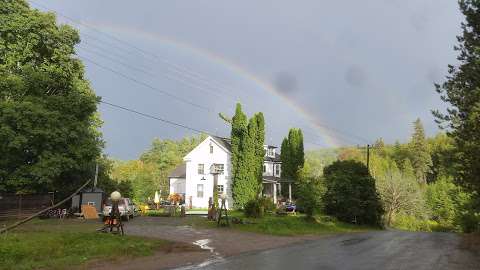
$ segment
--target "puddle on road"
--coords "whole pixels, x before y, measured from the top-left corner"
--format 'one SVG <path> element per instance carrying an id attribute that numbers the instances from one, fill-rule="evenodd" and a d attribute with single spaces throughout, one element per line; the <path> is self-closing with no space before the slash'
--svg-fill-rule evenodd
<path id="1" fill-rule="evenodd" d="M 207 250 L 211 253 L 211 257 L 205 261 L 199 264 L 177 268 L 177 270 L 187 270 L 200 268 L 205 267 L 212 264 L 221 262 L 225 260 L 223 257 L 221 257 L 219 253 L 215 251 L 215 249 L 208 244 L 212 243 L 210 239 L 201 239 L 194 242 L 193 243 L 194 245 L 199 246 L 202 250 Z"/>

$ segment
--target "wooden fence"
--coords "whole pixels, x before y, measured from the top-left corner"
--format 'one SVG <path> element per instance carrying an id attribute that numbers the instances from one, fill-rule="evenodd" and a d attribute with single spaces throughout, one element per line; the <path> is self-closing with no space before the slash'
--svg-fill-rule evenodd
<path id="1" fill-rule="evenodd" d="M 0 219 L 21 219 L 29 216 L 49 206 L 53 205 L 52 195 L 48 194 L 19 195 L 13 194 L 0 194 Z"/>

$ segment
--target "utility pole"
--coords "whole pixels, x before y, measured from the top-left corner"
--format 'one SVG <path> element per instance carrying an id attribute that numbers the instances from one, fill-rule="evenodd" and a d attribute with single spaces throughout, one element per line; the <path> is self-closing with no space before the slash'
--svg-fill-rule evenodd
<path id="1" fill-rule="evenodd" d="M 98 186 L 97 185 L 98 179 L 99 166 L 97 161 L 96 165 L 95 174 L 94 183 L 94 187 Z"/>

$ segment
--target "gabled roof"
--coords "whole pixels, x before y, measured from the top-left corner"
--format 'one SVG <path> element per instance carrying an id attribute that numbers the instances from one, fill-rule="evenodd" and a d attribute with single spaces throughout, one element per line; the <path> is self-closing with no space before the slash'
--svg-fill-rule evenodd
<path id="1" fill-rule="evenodd" d="M 215 136 L 211 136 L 212 138 L 213 139 L 219 144 L 230 152 L 231 152 L 231 140 L 228 138 L 221 137 Z"/>
<path id="2" fill-rule="evenodd" d="M 271 157 L 267 156 L 264 157 L 264 161 L 278 162 L 279 164 L 281 161 L 280 154 L 276 153 L 275 152 L 275 157 Z"/>
<path id="3" fill-rule="evenodd" d="M 186 178 L 186 165 L 187 164 L 183 163 L 178 166 L 169 174 L 168 178 Z"/>

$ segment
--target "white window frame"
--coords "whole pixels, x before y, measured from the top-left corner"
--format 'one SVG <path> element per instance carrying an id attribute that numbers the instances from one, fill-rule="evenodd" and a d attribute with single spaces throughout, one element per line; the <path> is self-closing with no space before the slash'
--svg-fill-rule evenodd
<path id="1" fill-rule="evenodd" d="M 204 196 L 204 184 L 197 184 L 197 198 L 203 198 Z M 201 191 L 200 189 L 201 186 Z"/>
<path id="2" fill-rule="evenodd" d="M 205 165 L 203 164 L 198 164 L 197 169 L 197 173 L 200 175 L 205 175 Z"/>
<path id="3" fill-rule="evenodd" d="M 219 194 L 223 194 L 225 190 L 224 187 L 224 185 L 217 185 L 217 190 Z"/>

